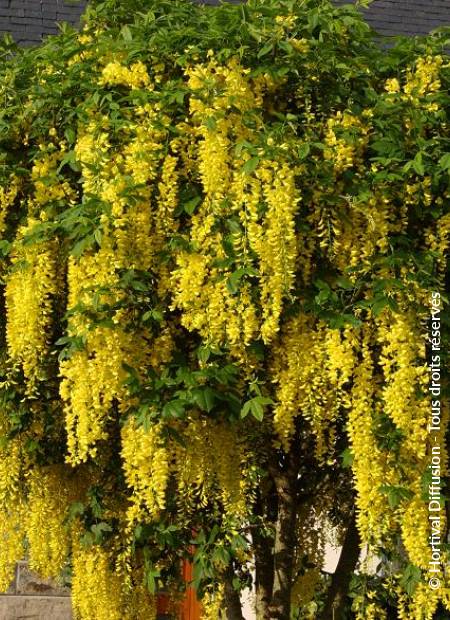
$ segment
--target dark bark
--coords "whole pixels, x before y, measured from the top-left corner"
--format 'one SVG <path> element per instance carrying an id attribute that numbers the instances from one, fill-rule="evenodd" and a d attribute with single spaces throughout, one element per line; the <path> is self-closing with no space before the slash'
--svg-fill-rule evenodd
<path id="1" fill-rule="evenodd" d="M 226 616 L 226 620 L 244 620 L 239 592 L 234 589 L 232 583 L 234 572 L 230 566 L 225 576 L 224 591 L 224 597 Z"/>
<path id="2" fill-rule="evenodd" d="M 285 457 L 285 462 L 272 471 L 278 497 L 278 513 L 275 532 L 274 557 L 274 575 L 272 601 L 270 606 L 271 620 L 288 620 L 290 616 L 291 604 L 291 595 L 296 534 L 297 502 L 298 454 L 291 453 Z"/>
<path id="3" fill-rule="evenodd" d="M 346 534 L 340 557 L 328 591 L 324 609 L 319 620 L 343 620 L 343 613 L 346 597 L 348 593 L 351 577 L 356 567 L 360 553 L 360 540 L 358 531 L 356 525 L 356 516 L 354 511 L 353 513 Z"/>
<path id="4" fill-rule="evenodd" d="M 255 561 L 255 608 L 257 620 L 270 620 L 270 604 L 273 590 L 274 570 L 274 558 L 273 554 L 274 540 L 269 531 L 262 531 L 262 523 L 267 527 L 272 527 L 276 521 L 277 511 L 277 496 L 275 486 L 273 480 L 269 474 L 261 482 L 254 508 L 255 514 L 261 519 L 261 528 L 255 527 L 252 531 L 252 537 Z"/>
<path id="5" fill-rule="evenodd" d="M 272 596 L 274 572 L 273 551 L 273 541 L 269 538 L 262 535 L 258 530 L 253 533 L 253 542 L 255 557 L 255 583 L 256 605 L 256 616 L 258 620 L 271 620 L 270 609 L 270 603 Z"/>

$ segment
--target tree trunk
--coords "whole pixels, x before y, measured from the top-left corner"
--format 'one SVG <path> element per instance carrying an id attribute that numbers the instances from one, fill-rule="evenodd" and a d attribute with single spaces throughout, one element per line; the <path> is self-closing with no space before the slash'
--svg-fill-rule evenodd
<path id="1" fill-rule="evenodd" d="M 287 457 L 287 462 L 285 467 L 278 470 L 274 475 L 278 498 L 278 514 L 275 533 L 274 558 L 274 582 L 272 598 L 270 609 L 270 620 L 286 620 L 290 619 L 292 581 L 295 543 L 296 539 L 296 518 L 297 514 L 296 485 L 298 473 L 298 468 L 295 457 L 291 452 Z"/>
<path id="2" fill-rule="evenodd" d="M 272 597 L 273 583 L 273 572 L 274 566 L 272 548 L 272 539 L 262 536 L 260 532 L 256 531 L 253 534 L 253 539 L 255 558 L 255 585 L 256 603 L 255 607 L 257 620 L 271 620 L 270 607 L 270 602 Z"/>
<path id="3" fill-rule="evenodd" d="M 224 592 L 224 600 L 225 604 L 226 620 L 245 620 L 242 613 L 242 607 L 240 599 L 239 592 L 234 589 L 232 581 L 234 574 L 232 567 L 229 567 L 225 575 Z"/>
<path id="4" fill-rule="evenodd" d="M 343 613 L 346 597 L 348 593 L 351 577 L 356 567 L 360 553 L 360 543 L 359 534 L 356 525 L 356 516 L 354 511 L 353 513 L 346 534 L 340 557 L 328 591 L 324 609 L 319 620 L 343 620 Z"/>

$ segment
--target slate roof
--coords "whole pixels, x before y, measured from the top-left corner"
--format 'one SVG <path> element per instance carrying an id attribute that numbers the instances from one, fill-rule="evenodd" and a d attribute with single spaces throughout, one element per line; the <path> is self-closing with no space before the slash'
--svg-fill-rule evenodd
<path id="1" fill-rule="evenodd" d="M 87 0 L 81 0 L 77 2 L 73 0 L 0 0 L 0 33 L 9 32 L 19 44 L 27 45 L 39 43 L 44 35 L 59 32 L 56 23 L 64 21 L 77 25 Z M 450 0 L 374 0 L 367 10 L 361 10 L 369 24 L 378 32 L 383 35 L 406 35 L 425 34 L 440 26 L 450 25 Z M 200 0 L 207 4 L 218 4 L 218 0 Z M 339 4 L 344 4 L 346 0 L 334 0 Z M 235 3 L 241 0 L 228 0 Z"/>
<path id="2" fill-rule="evenodd" d="M 397 35 L 424 35 L 439 27 L 450 26 L 450 0 L 374 0 L 367 9 L 361 9 L 366 20 L 379 34 L 388 36 Z M 337 0 L 338 5 L 346 4 L 344 0 Z"/>
<path id="3" fill-rule="evenodd" d="M 0 0 L 0 33 L 10 33 L 17 43 L 23 45 L 31 45 L 40 43 L 45 35 L 58 33 L 57 22 L 66 22 L 77 25 L 86 4 L 84 0 L 77 2 L 70 0 Z"/>

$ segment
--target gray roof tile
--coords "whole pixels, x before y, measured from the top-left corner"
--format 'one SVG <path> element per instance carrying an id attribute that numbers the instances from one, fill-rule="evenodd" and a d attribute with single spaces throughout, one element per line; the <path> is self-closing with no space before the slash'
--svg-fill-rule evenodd
<path id="1" fill-rule="evenodd" d="M 367 9 L 362 11 L 369 24 L 380 34 L 385 35 L 405 34 L 409 35 L 420 34 L 425 34 L 438 27 L 450 24 L 450 0 L 374 0 Z M 56 21 L 66 21 L 74 25 L 79 24 L 79 18 L 86 4 L 86 0 L 81 0 L 75 3 L 69 0 L 0 0 L 0 32 L 10 32 L 18 42 L 22 44 L 33 43 L 37 40 L 35 35 L 41 26 L 42 33 L 57 32 Z M 337 5 L 349 4 L 353 0 L 334 0 Z M 218 0 L 197 0 L 210 5 L 218 4 Z M 242 0 L 228 0 L 233 3 L 238 3 Z"/>

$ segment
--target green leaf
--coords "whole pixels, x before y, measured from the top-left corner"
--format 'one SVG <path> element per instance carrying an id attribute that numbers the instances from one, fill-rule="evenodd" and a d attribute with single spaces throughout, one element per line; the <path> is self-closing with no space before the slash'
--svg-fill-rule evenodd
<path id="1" fill-rule="evenodd" d="M 189 215 L 193 214 L 197 206 L 201 203 L 202 199 L 200 196 L 197 196 L 185 203 L 183 207 L 185 212 Z"/>
<path id="2" fill-rule="evenodd" d="M 100 229 L 96 229 L 94 232 L 94 238 L 97 243 L 100 248 L 102 244 L 102 230 Z"/>
<path id="3" fill-rule="evenodd" d="M 339 276 L 336 280 L 336 284 L 341 288 L 345 290 L 353 290 L 355 287 L 354 283 L 350 280 L 344 276 Z"/>
<path id="4" fill-rule="evenodd" d="M 242 171 L 247 174 L 250 174 L 255 171 L 260 161 L 260 157 L 259 156 L 255 156 L 248 159 L 242 167 Z"/>
<path id="5" fill-rule="evenodd" d="M 121 35 L 123 39 L 127 42 L 131 42 L 133 37 L 130 29 L 128 25 L 124 25 L 126 26 L 123 26 L 120 32 Z"/>
<path id="6" fill-rule="evenodd" d="M 156 593 L 157 589 L 157 578 L 160 577 L 160 571 L 152 567 L 147 569 L 146 574 L 146 581 L 147 587 L 150 593 L 154 595 Z"/>
<path id="7" fill-rule="evenodd" d="M 76 501 L 78 502 L 73 502 L 70 506 L 68 514 L 67 519 L 69 523 L 73 521 L 77 516 L 80 516 L 84 514 L 85 508 L 84 504 L 82 502 Z"/>
<path id="8" fill-rule="evenodd" d="M 264 414 L 264 407 L 273 403 L 272 399 L 266 397 L 260 396 L 256 396 L 246 402 L 243 406 L 241 410 L 241 418 L 245 418 L 250 412 L 256 420 L 262 421 Z"/>
<path id="9" fill-rule="evenodd" d="M 80 542 L 83 547 L 87 547 L 92 546 L 95 542 L 95 537 L 93 533 L 91 532 L 85 532 L 80 538 Z"/>
<path id="10" fill-rule="evenodd" d="M 413 492 L 406 488 L 400 486 L 382 485 L 379 490 L 383 493 L 387 495 L 389 505 L 391 508 L 395 508 L 404 500 L 408 500 L 413 496 Z"/>
<path id="11" fill-rule="evenodd" d="M 177 419 L 183 417 L 185 410 L 185 401 L 179 400 L 172 400 L 165 404 L 163 408 L 162 413 L 163 417 L 168 418 L 173 418 Z"/>
<path id="12" fill-rule="evenodd" d="M 204 122 L 204 124 L 210 131 L 214 131 L 216 128 L 217 124 L 216 120 L 213 116 L 209 116 Z"/>
<path id="13" fill-rule="evenodd" d="M 108 523 L 104 522 L 100 522 L 91 526 L 91 530 L 94 535 L 94 541 L 95 543 L 99 543 L 103 540 L 105 532 L 112 532 L 112 528 Z"/>
<path id="14" fill-rule="evenodd" d="M 384 309 L 388 306 L 389 306 L 389 299 L 386 297 L 382 297 L 378 298 L 373 302 L 371 306 L 371 310 L 374 316 L 379 316 Z"/>
<path id="15" fill-rule="evenodd" d="M 234 272 L 230 275 L 227 281 L 227 287 L 230 293 L 236 293 L 238 289 L 238 285 L 241 279 L 246 273 L 246 269 L 244 268 L 239 268 Z"/>
<path id="16" fill-rule="evenodd" d="M 308 155 L 310 151 L 310 144 L 308 143 L 302 143 L 298 149 L 298 156 L 299 160 L 304 160 Z"/>
<path id="17" fill-rule="evenodd" d="M 419 151 L 414 158 L 414 159 L 412 163 L 412 167 L 418 175 L 423 176 L 425 172 L 425 170 L 423 162 L 423 156 L 421 151 Z"/>
<path id="18" fill-rule="evenodd" d="M 429 502 L 429 491 L 430 493 L 429 487 L 432 483 L 433 476 L 431 470 L 428 469 L 423 472 L 421 479 L 421 497 L 424 502 Z"/>
<path id="19" fill-rule="evenodd" d="M 274 48 L 274 44 L 271 42 L 266 44 L 259 50 L 257 57 L 260 58 L 270 53 Z"/>
<path id="20" fill-rule="evenodd" d="M 216 398 L 214 390 L 210 386 L 202 389 L 201 388 L 194 390 L 193 394 L 194 400 L 199 407 L 204 411 L 211 412 L 214 407 Z"/>
<path id="21" fill-rule="evenodd" d="M 199 360 L 203 363 L 206 363 L 209 359 L 212 352 L 211 348 L 209 346 L 205 345 L 204 346 L 200 346 L 197 350 L 197 356 Z"/>
<path id="22" fill-rule="evenodd" d="M 410 563 L 406 568 L 400 580 L 400 584 L 405 590 L 409 596 L 412 596 L 417 586 L 421 580 L 422 574 L 421 569 Z"/>
<path id="23" fill-rule="evenodd" d="M 346 448 L 340 455 L 340 456 L 342 460 L 342 466 L 345 468 L 349 468 L 353 465 L 354 455 L 350 448 Z"/>
<path id="24" fill-rule="evenodd" d="M 446 153 L 440 158 L 439 163 L 439 168 L 442 170 L 449 170 L 450 168 L 450 153 Z"/>
<path id="25" fill-rule="evenodd" d="M 1 240 L 0 243 L 0 256 L 4 257 L 8 256 L 12 246 L 11 242 L 10 242 L 6 240 Z"/>

